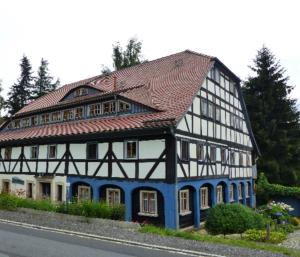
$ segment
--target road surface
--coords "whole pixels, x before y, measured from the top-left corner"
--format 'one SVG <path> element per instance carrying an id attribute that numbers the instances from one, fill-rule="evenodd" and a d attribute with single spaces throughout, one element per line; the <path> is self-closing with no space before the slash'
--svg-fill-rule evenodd
<path id="1" fill-rule="evenodd" d="M 130 257 L 134 256 L 143 257 L 151 257 L 155 256 L 160 257 L 176 257 L 189 256 L 176 253 L 159 250 L 143 248 L 141 247 L 121 244 L 98 240 L 63 234 L 53 232 L 21 227 L 9 224 L 0 223 L 0 257 Z"/>

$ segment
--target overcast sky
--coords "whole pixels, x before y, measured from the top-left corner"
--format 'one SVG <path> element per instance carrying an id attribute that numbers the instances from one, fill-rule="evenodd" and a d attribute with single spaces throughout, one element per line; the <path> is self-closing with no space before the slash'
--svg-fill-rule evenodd
<path id="1" fill-rule="evenodd" d="M 183 1 L 167 0 L 135 1 L 128 0 L 112 1 L 88 0 L 84 1 L 50 0 L 37 1 L 31 0 L 11 0 L 0 2 L 0 78 L 7 94 L 8 89 L 16 80 L 20 73 L 19 63 L 23 54 L 27 55 L 36 71 L 42 57 L 50 62 L 50 71 L 53 76 L 58 76 L 63 84 L 97 75 L 101 72 L 101 64 L 111 66 L 112 43 L 119 41 L 124 45 L 130 37 L 137 36 L 143 43 L 143 54 L 146 59 L 150 60 L 188 49 L 218 57 L 223 62 L 236 74 L 243 80 L 251 73 L 248 67 L 252 62 L 257 50 L 264 44 L 270 48 L 286 69 L 290 79 L 290 84 L 297 86 L 291 96 L 300 99 L 300 45 L 299 28 L 300 22 L 299 7 L 300 3 L 296 0 L 275 1 L 261 0 L 226 0 L 217 1 L 209 0 Z"/>

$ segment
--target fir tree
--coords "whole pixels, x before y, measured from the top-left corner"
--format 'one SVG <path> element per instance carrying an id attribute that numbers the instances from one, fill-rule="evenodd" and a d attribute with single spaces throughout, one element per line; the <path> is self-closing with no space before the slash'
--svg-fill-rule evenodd
<path id="1" fill-rule="evenodd" d="M 10 115 L 13 115 L 27 104 L 31 98 L 31 91 L 33 86 L 32 83 L 33 82 L 32 69 L 29 59 L 24 55 L 21 61 L 20 65 L 21 69 L 21 73 L 20 77 L 16 83 L 12 85 L 8 94 L 8 99 L 6 103 L 6 106 Z"/>
<path id="2" fill-rule="evenodd" d="M 59 85 L 60 83 L 58 78 L 53 84 L 53 78 L 49 73 L 48 65 L 49 65 L 48 61 L 42 58 L 40 66 L 38 70 L 37 77 L 35 80 L 34 86 L 32 92 L 32 96 L 30 98 L 35 99 L 55 90 Z"/>
<path id="3" fill-rule="evenodd" d="M 291 98 L 290 94 L 293 89 L 288 83 L 288 78 L 285 74 L 285 71 L 270 50 L 264 46 L 258 52 L 254 62 L 254 66 L 250 69 L 257 74 L 248 78 L 244 85 L 243 90 L 244 95 L 254 133 L 262 154 L 258 162 L 258 171 L 264 171 L 271 182 L 286 184 L 290 185 L 295 184 L 300 184 L 300 128 L 299 126 L 300 114 L 297 108 L 296 100 Z"/>
<path id="4" fill-rule="evenodd" d="M 113 56 L 112 54 L 114 69 L 119 70 L 123 68 L 132 66 L 140 63 L 143 62 L 141 53 L 142 43 L 135 38 L 131 38 L 128 42 L 128 43 L 125 50 L 123 50 L 119 42 L 118 42 L 114 45 L 113 46 Z"/>

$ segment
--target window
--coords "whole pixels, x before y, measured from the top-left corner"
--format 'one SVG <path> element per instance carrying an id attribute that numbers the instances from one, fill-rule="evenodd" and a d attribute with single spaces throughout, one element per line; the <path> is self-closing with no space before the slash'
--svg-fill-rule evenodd
<path id="1" fill-rule="evenodd" d="M 243 158 L 243 154 L 241 153 L 239 153 L 239 165 L 242 166 L 243 166 L 243 162 L 244 162 Z"/>
<path id="2" fill-rule="evenodd" d="M 186 161 L 190 160 L 189 159 L 189 143 L 188 141 L 182 140 L 181 143 L 181 160 Z"/>
<path id="3" fill-rule="evenodd" d="M 222 163 L 226 163 L 226 149 L 225 148 L 221 148 L 221 161 Z"/>
<path id="4" fill-rule="evenodd" d="M 117 205 L 121 203 L 120 196 L 120 189 L 112 188 L 107 188 L 106 191 L 106 201 L 109 205 L 114 206 L 112 205 Z"/>
<path id="5" fill-rule="evenodd" d="M 20 120 L 15 120 L 14 124 L 14 128 L 18 129 L 19 127 L 20 129 Z"/>
<path id="6" fill-rule="evenodd" d="M 205 116 L 209 115 L 208 114 L 207 105 L 207 100 L 203 98 L 201 98 L 201 114 Z"/>
<path id="7" fill-rule="evenodd" d="M 97 152 L 98 144 L 96 143 L 88 143 L 87 146 L 87 159 L 91 160 L 92 159 L 98 159 L 98 150 Z"/>
<path id="8" fill-rule="evenodd" d="M 214 117 L 214 113 L 215 107 L 213 103 L 209 102 L 208 103 L 208 117 L 213 119 Z"/>
<path id="9" fill-rule="evenodd" d="M 230 200 L 231 202 L 234 201 L 234 186 L 232 183 L 230 186 Z"/>
<path id="10" fill-rule="evenodd" d="M 30 118 L 25 118 L 27 119 L 22 119 L 22 127 L 25 127 L 23 128 L 28 127 L 30 126 Z"/>
<path id="11" fill-rule="evenodd" d="M 79 107 L 75 108 L 75 119 L 82 119 L 83 117 L 83 107 Z"/>
<path id="12" fill-rule="evenodd" d="M 89 117 L 93 117 L 100 116 L 101 114 L 101 104 L 93 104 L 89 106 Z"/>
<path id="13" fill-rule="evenodd" d="M 197 154 L 197 158 L 200 162 L 200 160 L 204 160 L 204 145 L 199 143 L 198 143 L 196 147 L 198 148 L 196 148 Z"/>
<path id="14" fill-rule="evenodd" d="M 133 159 L 137 158 L 137 151 L 138 153 L 137 145 L 137 141 L 126 141 L 125 144 L 125 158 L 128 159 Z"/>
<path id="15" fill-rule="evenodd" d="M 10 181 L 5 181 L 7 180 L 3 181 L 2 188 L 2 193 L 10 193 Z"/>
<path id="16" fill-rule="evenodd" d="M 28 198 L 33 198 L 33 184 L 34 183 L 30 182 L 28 183 L 27 184 L 27 195 L 26 193 L 27 197 Z"/>
<path id="17" fill-rule="evenodd" d="M 230 81 L 229 90 L 232 95 L 235 95 L 235 86 L 234 82 Z"/>
<path id="18" fill-rule="evenodd" d="M 50 118 L 49 115 L 50 114 L 45 114 L 41 115 L 41 124 L 44 124 L 49 123 Z"/>
<path id="19" fill-rule="evenodd" d="M 249 188 L 249 183 L 246 183 L 245 188 L 245 192 L 247 199 L 250 195 L 250 191 L 249 193 L 250 186 Z"/>
<path id="20" fill-rule="evenodd" d="M 247 152 L 246 159 L 246 166 L 250 166 L 250 156 Z"/>
<path id="21" fill-rule="evenodd" d="M 241 199 L 243 198 L 242 193 L 242 185 L 241 182 L 238 186 L 238 198 Z"/>
<path id="22" fill-rule="evenodd" d="M 180 190 L 179 193 L 180 212 L 181 216 L 182 215 L 190 214 L 191 213 L 189 205 L 189 191 L 188 189 L 186 190 Z"/>
<path id="23" fill-rule="evenodd" d="M 201 190 L 201 209 L 205 209 L 209 208 L 208 198 L 208 194 L 209 192 L 208 187 L 202 187 Z"/>
<path id="24" fill-rule="evenodd" d="M 57 186 L 56 197 L 56 201 L 61 202 L 63 201 L 63 186 L 59 184 Z"/>
<path id="25" fill-rule="evenodd" d="M 114 113 L 115 111 L 115 106 L 116 106 L 114 101 L 109 101 L 111 102 L 107 102 L 103 103 L 103 113 L 105 114 Z"/>
<path id="26" fill-rule="evenodd" d="M 210 160 L 211 162 L 215 162 L 216 160 L 216 147 L 215 146 L 211 146 L 210 149 Z"/>
<path id="27" fill-rule="evenodd" d="M 74 96 L 75 97 L 83 96 L 88 94 L 88 89 L 86 88 L 80 88 L 76 90 L 75 89 Z"/>
<path id="28" fill-rule="evenodd" d="M 56 158 L 57 146 L 55 145 L 49 145 L 48 148 L 48 158 L 50 159 L 54 159 Z"/>
<path id="29" fill-rule="evenodd" d="M 222 122 L 221 121 L 221 111 L 220 107 L 216 106 L 216 121 Z"/>
<path id="30" fill-rule="evenodd" d="M 78 186 L 78 201 L 90 201 L 91 199 L 91 190 L 90 186 L 84 186 L 80 185 L 82 186 Z"/>
<path id="31" fill-rule="evenodd" d="M 235 165 L 235 153 L 236 152 L 232 151 L 230 153 L 230 161 L 231 165 Z"/>
<path id="32" fill-rule="evenodd" d="M 31 159 L 37 159 L 38 157 L 38 146 L 31 146 Z"/>
<path id="33" fill-rule="evenodd" d="M 131 109 L 131 105 L 128 103 L 121 101 L 119 101 L 119 112 L 125 112 L 130 110 Z"/>
<path id="34" fill-rule="evenodd" d="M 34 116 L 32 117 L 31 118 L 31 125 L 38 125 L 38 116 Z"/>
<path id="35" fill-rule="evenodd" d="M 223 187 L 224 186 L 221 185 L 217 186 L 217 204 L 223 203 L 224 202 L 223 195 Z"/>
<path id="36" fill-rule="evenodd" d="M 139 214 L 141 215 L 152 216 L 158 216 L 157 209 L 157 192 L 155 191 L 140 191 L 140 210 Z"/>
<path id="37" fill-rule="evenodd" d="M 230 125 L 231 127 L 235 127 L 235 115 L 231 113 L 230 116 Z"/>
<path id="38" fill-rule="evenodd" d="M 52 113 L 52 121 L 54 122 L 61 121 L 61 112 L 60 111 Z"/>
<path id="39" fill-rule="evenodd" d="M 44 199 L 50 199 L 51 197 L 51 183 L 47 182 L 40 182 L 41 188 L 41 198 Z"/>
<path id="40" fill-rule="evenodd" d="M 63 113 L 63 120 L 66 121 L 74 119 L 74 110 L 72 109 L 68 109 L 70 110 L 64 110 Z"/>
<path id="41" fill-rule="evenodd" d="M 11 147 L 7 147 L 5 148 L 4 159 L 7 160 L 11 159 L 12 149 Z"/>

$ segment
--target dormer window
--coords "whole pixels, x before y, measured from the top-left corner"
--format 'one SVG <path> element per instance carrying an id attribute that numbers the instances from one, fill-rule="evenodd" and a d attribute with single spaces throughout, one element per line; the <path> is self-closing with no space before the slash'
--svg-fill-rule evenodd
<path id="1" fill-rule="evenodd" d="M 49 114 L 44 114 L 42 115 L 41 116 L 41 124 L 49 123 Z"/>
<path id="2" fill-rule="evenodd" d="M 80 88 L 76 90 L 75 89 L 74 96 L 74 97 L 78 97 L 83 96 L 88 94 L 88 89 L 86 88 Z"/>
<path id="3" fill-rule="evenodd" d="M 101 104 L 91 104 L 93 105 L 89 105 L 88 115 L 89 117 L 93 117 L 100 116 L 101 114 Z"/>
<path id="4" fill-rule="evenodd" d="M 22 120 L 22 127 L 29 127 L 30 125 L 30 118 L 26 118 Z"/>
<path id="5" fill-rule="evenodd" d="M 54 122 L 61 121 L 61 112 L 60 111 L 52 113 L 52 121 Z"/>
<path id="6" fill-rule="evenodd" d="M 32 117 L 31 118 L 31 125 L 38 125 L 38 116 L 34 116 Z"/>
<path id="7" fill-rule="evenodd" d="M 74 113 L 73 109 L 71 109 L 63 111 L 63 120 L 66 121 L 74 119 Z"/>
<path id="8" fill-rule="evenodd" d="M 123 112 L 130 111 L 131 107 L 132 106 L 128 103 L 121 101 L 119 101 L 119 112 Z"/>
<path id="9" fill-rule="evenodd" d="M 20 120 L 15 120 L 14 123 L 14 128 L 17 128 L 15 129 L 20 128 Z"/>
<path id="10" fill-rule="evenodd" d="M 75 108 L 75 119 L 79 119 L 83 118 L 83 107 L 79 107 Z"/>
<path id="11" fill-rule="evenodd" d="M 116 105 L 114 101 L 110 101 L 112 102 L 107 102 L 103 103 L 103 113 L 105 114 L 114 113 L 116 109 Z"/>

